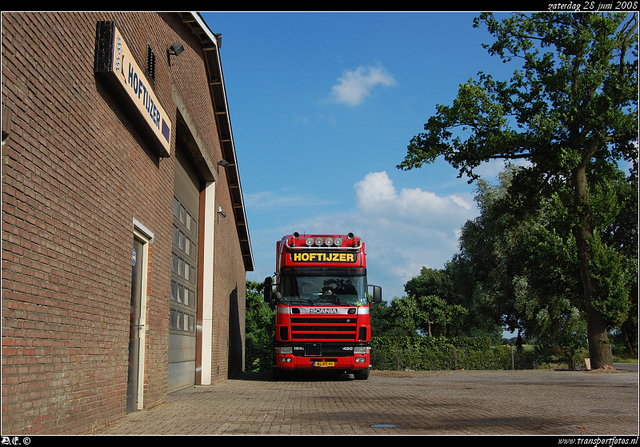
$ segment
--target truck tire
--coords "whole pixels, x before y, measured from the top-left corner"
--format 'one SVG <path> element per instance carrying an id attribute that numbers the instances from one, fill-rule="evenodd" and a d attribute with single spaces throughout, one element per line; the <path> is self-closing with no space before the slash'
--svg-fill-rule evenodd
<path id="1" fill-rule="evenodd" d="M 354 371 L 354 376 L 355 380 L 366 380 L 369 378 L 370 372 L 370 368 L 369 368 L 362 370 Z"/>
<path id="2" fill-rule="evenodd" d="M 288 374 L 287 373 L 287 372 L 280 369 L 276 367 L 274 367 L 272 371 L 272 377 L 274 381 L 281 381 L 286 379 Z"/>

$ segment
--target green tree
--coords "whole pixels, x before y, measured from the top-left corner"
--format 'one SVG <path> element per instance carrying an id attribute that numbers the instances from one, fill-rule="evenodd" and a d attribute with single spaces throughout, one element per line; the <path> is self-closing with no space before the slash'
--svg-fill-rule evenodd
<path id="1" fill-rule="evenodd" d="M 263 299 L 262 292 L 264 284 L 249 280 L 246 280 L 246 315 L 245 338 L 245 347 L 246 353 L 245 358 L 246 370 L 251 372 L 270 371 L 272 366 L 273 336 L 275 313 Z"/>
<path id="2" fill-rule="evenodd" d="M 545 199 L 523 211 L 512 207 L 513 197 L 508 194 L 514 176 L 522 169 L 511 166 L 500 174 L 500 185 L 492 186 L 483 180 L 479 180 L 477 200 L 481 212 L 480 216 L 464 225 L 460 239 L 461 257 L 467 260 L 469 280 L 475 284 L 472 298 L 477 309 L 482 309 L 482 313 L 492 315 L 494 319 L 501 318 L 502 324 L 511 330 L 523 330 L 526 335 L 550 344 L 574 349 L 584 343 L 584 322 L 583 302 L 577 299 L 580 293 L 575 240 L 568 224 L 566 207 L 557 193 L 553 198 Z"/>
<path id="3" fill-rule="evenodd" d="M 595 221 L 594 191 L 609 179 L 613 168 L 622 160 L 633 162 L 633 170 L 637 173 L 637 14 L 556 13 L 514 14 L 500 21 L 490 13 L 484 13 L 474 20 L 474 26 L 484 23 L 496 42 L 485 46 L 491 55 L 497 55 L 506 62 L 517 58 L 523 61 L 522 69 L 516 70 L 510 81 L 495 81 L 490 74 L 479 73 L 479 79 L 462 84 L 452 106 L 437 105 L 437 114 L 430 117 L 422 132 L 411 140 L 406 158 L 398 167 L 402 169 L 419 168 L 441 156 L 463 175 L 468 175 L 471 181 L 479 179 L 474 171 L 481 163 L 494 159 L 526 159 L 530 165 L 518 176 L 515 189 L 549 197 L 557 188 L 570 187 L 573 193 L 570 211 L 576 245 L 592 365 L 597 369 L 612 363 L 607 335 L 611 322 L 624 306 L 629 296 L 610 294 L 622 281 L 623 270 L 613 266 L 619 261 L 602 242 Z M 604 285 L 605 273 L 619 276 Z M 464 138 L 453 132 L 460 128 L 465 131 Z"/>
<path id="4" fill-rule="evenodd" d="M 395 321 L 394 311 L 388 301 L 382 301 L 381 303 L 377 303 L 370 306 L 370 313 L 371 331 L 373 337 L 389 336 L 393 337 L 406 336 L 407 332 Z"/>
<path id="5" fill-rule="evenodd" d="M 427 317 L 421 310 L 415 297 L 393 298 L 390 304 L 389 316 L 393 326 L 397 331 L 404 336 L 416 337 L 420 336 L 419 330 L 428 325 L 427 321 Z"/>
<path id="6" fill-rule="evenodd" d="M 372 331 L 374 336 L 420 337 L 424 335 L 433 336 L 456 336 L 460 334 L 467 311 L 462 305 L 450 304 L 445 300 L 435 295 L 419 296 L 413 295 L 394 299 L 389 303 L 385 302 L 373 305 L 371 309 Z"/>
<path id="7" fill-rule="evenodd" d="M 476 258 L 468 256 L 464 251 L 454 255 L 452 260 L 446 263 L 445 270 L 452 281 L 459 297 L 458 303 L 468 310 L 462 326 L 462 334 L 471 337 L 488 337 L 494 340 L 501 341 L 504 325 L 503 312 L 497 312 L 489 307 L 484 300 L 478 298 L 483 290 L 479 275 L 481 271 L 478 267 L 486 266 L 488 262 L 482 263 Z M 477 248 L 481 249 L 484 245 L 478 245 Z"/>
<path id="8" fill-rule="evenodd" d="M 433 269 L 422 267 L 420 275 L 408 281 L 404 286 L 408 296 L 415 297 L 418 307 L 424 316 L 424 320 L 419 329 L 429 335 L 452 337 L 462 335 L 465 331 L 465 320 L 469 312 L 463 305 L 455 284 L 447 269 Z"/>
<path id="9" fill-rule="evenodd" d="M 441 297 L 448 303 L 455 304 L 459 304 L 458 293 L 451 277 L 446 269 L 434 269 L 423 267 L 419 275 L 408 281 L 405 285 L 405 291 L 408 296 L 426 296 L 433 295 Z"/>
<path id="10" fill-rule="evenodd" d="M 609 246 L 614 248 L 621 255 L 625 270 L 629 272 L 628 294 L 630 299 L 630 307 L 627 318 L 616 332 L 615 337 L 623 348 L 618 354 L 631 358 L 637 358 L 638 346 L 638 278 L 637 274 L 638 270 L 638 177 L 634 176 L 627 178 L 620 174 L 612 184 L 616 197 L 614 202 L 618 211 L 614 219 L 604 226 L 602 234 L 602 241 Z"/>
<path id="11" fill-rule="evenodd" d="M 427 296 L 419 296 L 415 297 L 421 312 L 424 316 L 420 327 L 421 331 L 431 336 L 455 337 L 461 334 L 464 320 L 469 311 L 462 306 L 457 304 L 449 304 L 446 300 L 435 295 L 429 295 Z"/>

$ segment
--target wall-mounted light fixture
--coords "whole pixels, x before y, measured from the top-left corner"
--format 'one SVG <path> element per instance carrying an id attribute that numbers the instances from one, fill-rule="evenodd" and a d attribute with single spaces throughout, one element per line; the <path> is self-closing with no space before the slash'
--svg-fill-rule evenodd
<path id="1" fill-rule="evenodd" d="M 226 213 L 223 211 L 221 206 L 219 206 L 218 209 L 217 213 L 221 214 L 223 216 L 221 217 L 226 217 Z"/>
<path id="2" fill-rule="evenodd" d="M 223 159 L 217 163 L 219 164 L 217 165 L 224 167 L 226 167 L 230 165 L 231 164 L 227 161 Z"/>
<path id="3" fill-rule="evenodd" d="M 175 42 L 171 44 L 171 45 L 168 49 L 168 54 L 171 54 L 177 56 L 181 54 L 184 50 L 184 46 L 180 43 Z"/>

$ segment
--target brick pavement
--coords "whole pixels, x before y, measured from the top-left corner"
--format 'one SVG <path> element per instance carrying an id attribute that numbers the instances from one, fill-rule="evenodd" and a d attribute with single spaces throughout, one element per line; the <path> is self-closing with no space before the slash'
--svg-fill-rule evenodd
<path id="1" fill-rule="evenodd" d="M 170 395 L 167 403 L 156 408 L 131 414 L 121 421 L 98 433 L 108 435 L 421 435 L 558 435 L 573 436 L 638 435 L 638 372 L 537 371 L 397 372 L 374 371 L 368 381 L 355 381 L 349 376 L 308 375 L 288 381 L 274 382 L 269 374 L 244 373 L 237 378 L 206 387 L 195 387 Z"/>

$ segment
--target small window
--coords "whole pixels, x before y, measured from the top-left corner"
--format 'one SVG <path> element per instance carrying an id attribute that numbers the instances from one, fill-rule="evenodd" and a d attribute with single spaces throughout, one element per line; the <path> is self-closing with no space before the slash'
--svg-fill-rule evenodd
<path id="1" fill-rule="evenodd" d="M 147 71 L 150 78 L 154 83 L 156 79 L 155 71 L 156 63 L 156 57 L 154 52 L 149 43 L 148 42 L 147 53 Z"/>

